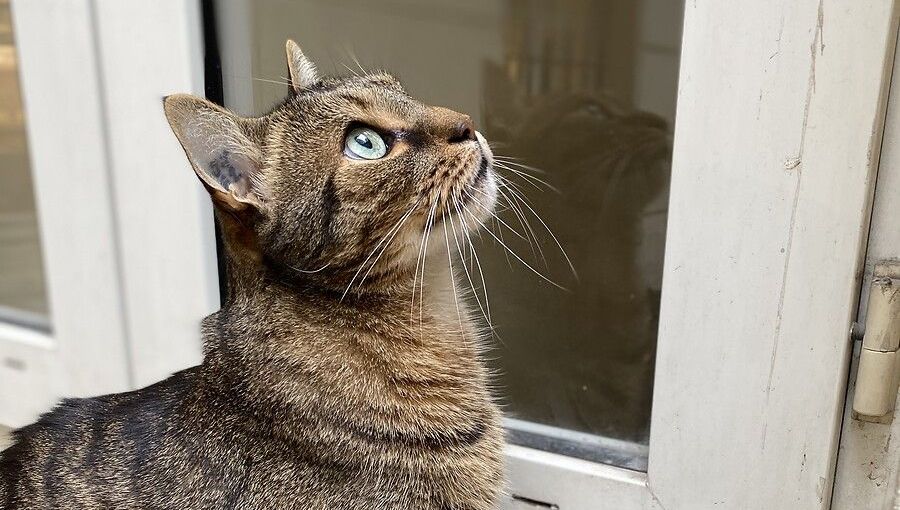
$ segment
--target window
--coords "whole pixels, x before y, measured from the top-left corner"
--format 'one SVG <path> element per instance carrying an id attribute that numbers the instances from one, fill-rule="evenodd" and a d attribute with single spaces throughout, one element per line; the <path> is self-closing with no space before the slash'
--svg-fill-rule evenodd
<path id="1" fill-rule="evenodd" d="M 8 0 L 0 1 L 0 320 L 43 329 L 49 328 L 49 309 L 44 280 L 44 273 L 36 207 L 29 158 L 24 114 L 19 85 L 18 61 Z"/>
<path id="2" fill-rule="evenodd" d="M 513 183 L 502 192 L 508 201 L 476 247 L 479 265 L 466 260 L 478 298 L 474 308 L 490 318 L 495 331 L 493 361 L 508 411 L 511 442 L 642 470 L 646 467 L 654 357 L 659 306 L 681 26 L 681 3 L 656 0 L 634 1 L 395 1 L 386 3 L 306 1 L 257 1 L 246 11 L 230 1 L 217 3 L 221 44 L 226 105 L 247 114 L 263 112 L 285 95 L 283 41 L 293 37 L 325 72 L 337 74 L 361 73 L 373 67 L 397 73 L 412 96 L 474 115 L 477 126 L 495 146 L 501 172 Z M 482 267 L 488 291 L 482 288 L 478 265 Z"/>

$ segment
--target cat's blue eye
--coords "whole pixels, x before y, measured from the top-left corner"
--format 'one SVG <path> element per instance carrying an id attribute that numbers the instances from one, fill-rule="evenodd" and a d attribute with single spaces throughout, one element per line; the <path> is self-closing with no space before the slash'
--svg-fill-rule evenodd
<path id="1" fill-rule="evenodd" d="M 387 145 L 382 137 L 376 132 L 369 128 L 355 128 L 349 132 L 345 140 L 344 154 L 353 159 L 362 159 L 373 160 L 383 158 L 387 153 Z"/>

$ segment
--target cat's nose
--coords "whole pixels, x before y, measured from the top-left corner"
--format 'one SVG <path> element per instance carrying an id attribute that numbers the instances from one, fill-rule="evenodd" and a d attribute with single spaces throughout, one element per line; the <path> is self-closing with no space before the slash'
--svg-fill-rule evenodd
<path id="1" fill-rule="evenodd" d="M 467 115 L 463 115 L 461 119 L 455 122 L 450 130 L 450 134 L 447 141 L 452 144 L 476 140 L 476 133 L 473 119 Z"/>

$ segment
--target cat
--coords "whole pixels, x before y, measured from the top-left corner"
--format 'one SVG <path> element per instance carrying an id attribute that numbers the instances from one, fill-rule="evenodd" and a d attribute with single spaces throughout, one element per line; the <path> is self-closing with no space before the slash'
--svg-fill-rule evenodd
<path id="1" fill-rule="evenodd" d="M 222 230 L 228 290 L 221 310 L 203 319 L 204 361 L 151 386 L 131 392 L 81 399 L 66 399 L 36 422 L 15 432 L 13 445 L 0 454 L 0 508 L 68 508 L 97 509 L 493 509 L 502 490 L 504 434 L 479 353 L 479 330 L 456 286 L 452 267 L 456 237 L 478 228 L 492 211 L 498 192 L 491 151 L 469 116 L 421 103 L 407 95 L 398 80 L 383 71 L 345 77 L 322 77 L 296 44 L 288 40 L 289 95 L 262 118 L 242 118 L 206 100 L 181 93 L 164 98 L 164 111 L 197 176 L 211 196 Z"/>

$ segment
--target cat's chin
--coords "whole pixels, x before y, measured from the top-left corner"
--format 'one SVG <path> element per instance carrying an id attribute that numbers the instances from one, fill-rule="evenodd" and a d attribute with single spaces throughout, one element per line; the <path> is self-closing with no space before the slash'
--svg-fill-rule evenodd
<path id="1" fill-rule="evenodd" d="M 475 180 L 468 186 L 468 190 L 460 204 L 463 208 L 465 224 L 470 231 L 477 230 L 483 228 L 484 224 L 491 216 L 497 200 L 498 187 L 494 171 L 487 159 L 483 159 L 482 168 L 477 175 Z"/>
<path id="2" fill-rule="evenodd" d="M 484 226 L 484 222 L 491 217 L 497 201 L 498 187 L 496 175 L 493 166 L 493 154 L 488 143 L 481 133 L 476 130 L 475 134 L 481 154 L 474 177 L 468 186 L 469 190 L 465 194 L 467 208 L 471 214 L 466 214 L 470 230 L 475 230 Z M 473 219 L 476 224 L 471 225 Z"/>

